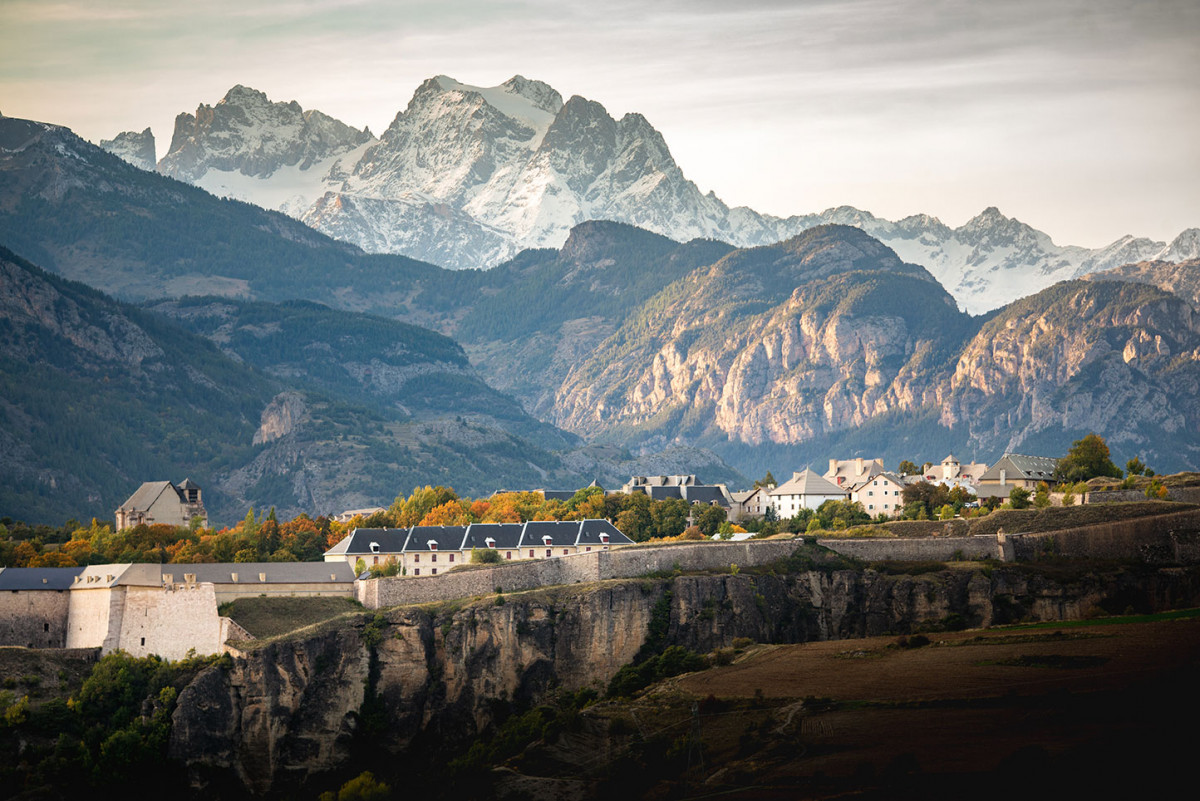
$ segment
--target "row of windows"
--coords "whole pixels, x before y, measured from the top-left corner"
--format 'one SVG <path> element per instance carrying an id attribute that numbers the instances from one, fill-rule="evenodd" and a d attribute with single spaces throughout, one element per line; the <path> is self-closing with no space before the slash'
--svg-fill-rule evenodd
<path id="1" fill-rule="evenodd" d="M 529 549 L 529 558 L 536 558 L 536 553 L 535 549 Z M 373 559 L 373 565 L 380 565 L 380 557 L 376 555 Z M 505 551 L 505 559 L 512 560 L 512 551 Z M 420 562 L 420 554 L 413 554 L 413 563 Z M 545 552 L 545 557 L 552 557 L 552 549 L 547 548 Z M 570 555 L 570 548 L 562 548 L 562 555 Z M 450 564 L 455 561 L 455 553 L 448 554 Z M 438 554 L 434 553 L 431 556 L 431 561 L 436 563 Z M 591 552 L 593 547 L 585 545 L 585 552 Z M 414 575 L 419 575 L 419 569 L 415 569 Z M 436 567 L 432 572 L 436 574 Z"/>

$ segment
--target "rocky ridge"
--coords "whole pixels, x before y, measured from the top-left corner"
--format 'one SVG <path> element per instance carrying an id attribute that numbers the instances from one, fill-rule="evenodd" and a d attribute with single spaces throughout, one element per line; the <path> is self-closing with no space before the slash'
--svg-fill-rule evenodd
<path id="1" fill-rule="evenodd" d="M 902 459 L 899 432 L 920 430 L 954 450 L 1059 452 L 1088 430 L 1101 432 L 1117 451 L 1148 454 L 1164 465 L 1187 467 L 1200 463 L 1200 444 L 1186 422 L 1200 418 L 1200 337 L 1195 308 L 1184 299 L 1152 287 L 1114 281 L 1064 282 L 1011 305 L 989 319 L 969 318 L 922 268 L 904 264 L 891 250 L 853 228 L 830 226 L 811 230 L 781 245 L 738 251 L 667 286 L 568 373 L 555 397 L 552 419 L 565 428 L 620 443 L 702 442 L 731 458 L 732 446 L 789 445 L 795 448 L 788 458 L 820 461 L 822 448 L 844 449 L 873 424 L 891 432 L 869 446 Z"/>
<path id="2" fill-rule="evenodd" d="M 240 197 L 247 179 L 270 180 L 274 195 L 269 202 L 259 202 L 268 208 L 283 210 L 298 216 L 320 196 L 323 183 L 338 178 L 375 139 L 368 129 L 358 130 L 316 110 L 303 110 L 297 102 L 271 102 L 263 93 L 238 84 L 213 106 L 201 104 L 194 114 L 184 113 L 177 116 L 170 148 L 157 167 L 163 174 L 201 186 L 216 195 Z"/>

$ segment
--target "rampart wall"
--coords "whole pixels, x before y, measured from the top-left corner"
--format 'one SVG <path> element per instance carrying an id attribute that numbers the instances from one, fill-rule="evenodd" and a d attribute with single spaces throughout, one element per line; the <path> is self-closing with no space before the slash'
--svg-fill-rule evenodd
<path id="1" fill-rule="evenodd" d="M 122 588 L 97 587 L 91 589 L 73 588 L 69 593 L 68 630 L 66 640 L 66 648 L 101 648 L 104 654 L 115 650 L 118 646 L 125 594 Z"/>
<path id="2" fill-rule="evenodd" d="M 730 542 L 667 545 L 652 547 L 638 546 L 488 567 L 453 571 L 439 576 L 382 578 L 358 582 L 358 600 L 369 608 L 428 602 L 493 593 L 498 586 L 504 592 L 534 589 L 544 586 L 590 582 L 605 579 L 624 578 L 677 569 L 685 571 L 728 569 L 730 565 L 753 566 L 767 564 L 789 556 L 800 543 L 794 540 Z"/>
<path id="3" fill-rule="evenodd" d="M 1103 559 L 1136 559 L 1151 564 L 1200 563 L 1200 510 L 1190 510 L 1173 514 L 1111 522 L 1045 533 L 1011 534 L 1007 537 L 1017 561 L 1034 561 L 1050 556 Z"/>
<path id="4" fill-rule="evenodd" d="M 818 544 L 844 555 L 866 561 L 947 561 L 958 559 L 1002 558 L 995 536 L 985 535 L 958 537 L 843 539 L 817 539 Z"/>
<path id="5" fill-rule="evenodd" d="M 120 622 L 119 647 L 134 656 L 139 657 L 155 654 L 167 659 L 176 660 L 185 658 L 192 649 L 198 655 L 218 654 L 222 651 L 221 627 L 213 583 L 193 584 L 175 584 L 162 587 L 128 586 L 126 590 L 123 618 Z"/>
<path id="6" fill-rule="evenodd" d="M 1085 502 L 1090 504 L 1124 502 L 1143 501 L 1147 500 L 1144 490 L 1130 489 L 1086 493 Z M 1200 487 L 1168 487 L 1168 500 L 1189 503 L 1200 503 Z"/>
<path id="7" fill-rule="evenodd" d="M 0 645 L 10 645 L 37 648 L 62 648 L 66 646 L 69 604 L 69 592 L 65 590 L 0 591 Z"/>

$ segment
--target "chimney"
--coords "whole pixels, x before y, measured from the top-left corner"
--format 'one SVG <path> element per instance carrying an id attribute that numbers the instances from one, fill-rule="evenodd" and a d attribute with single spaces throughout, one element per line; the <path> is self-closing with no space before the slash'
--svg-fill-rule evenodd
<path id="1" fill-rule="evenodd" d="M 863 464 L 864 459 L 861 457 L 856 458 L 856 459 L 856 469 L 857 475 L 861 475 L 864 471 Z"/>
<path id="2" fill-rule="evenodd" d="M 829 471 L 828 471 L 830 475 L 836 474 L 838 467 L 838 460 L 831 458 L 829 461 Z"/>

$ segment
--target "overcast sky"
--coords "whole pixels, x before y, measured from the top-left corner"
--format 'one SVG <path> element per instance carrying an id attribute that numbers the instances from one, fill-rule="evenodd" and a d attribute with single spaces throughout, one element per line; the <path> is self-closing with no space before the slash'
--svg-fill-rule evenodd
<path id="1" fill-rule="evenodd" d="M 518 73 L 599 102 L 613 115 L 640 111 L 663 135 L 686 176 L 729 203 L 781 215 L 807 213 L 846 203 L 892 219 L 923 211 L 957 226 L 990 204 L 1049 233 L 1060 244 L 1103 245 L 1128 232 L 1168 240 L 1185 227 L 1200 226 L 1200 9 L 1197 0 L 1122 2 L 1103 0 L 954 2 L 933 0 L 607 2 L 603 0 L 512 0 L 465 2 L 406 0 L 0 0 L 0 113 L 65 124 L 92 141 L 151 125 L 164 155 L 177 113 L 216 102 L 237 82 L 381 133 L 424 79 L 442 73 L 466 83 L 490 87 Z"/>

